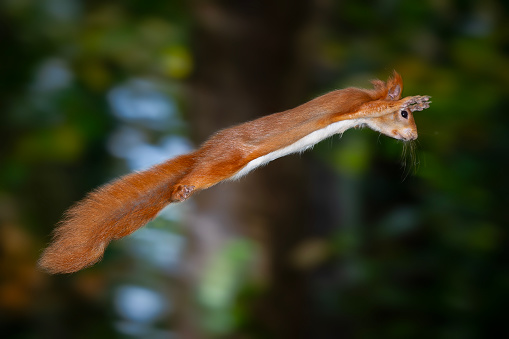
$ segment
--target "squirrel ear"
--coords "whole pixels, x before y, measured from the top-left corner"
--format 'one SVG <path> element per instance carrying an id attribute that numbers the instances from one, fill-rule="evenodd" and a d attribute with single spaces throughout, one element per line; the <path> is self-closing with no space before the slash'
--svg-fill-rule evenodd
<path id="1" fill-rule="evenodd" d="M 401 96 L 402 90 L 402 79 L 400 75 L 395 71 L 394 72 L 393 77 L 389 78 L 387 82 L 387 86 L 388 90 L 386 99 L 393 100 L 399 100 Z"/>
<path id="2" fill-rule="evenodd" d="M 399 84 L 396 85 L 388 89 L 387 99 L 393 100 L 397 100 L 400 98 L 401 92 L 401 88 Z"/>

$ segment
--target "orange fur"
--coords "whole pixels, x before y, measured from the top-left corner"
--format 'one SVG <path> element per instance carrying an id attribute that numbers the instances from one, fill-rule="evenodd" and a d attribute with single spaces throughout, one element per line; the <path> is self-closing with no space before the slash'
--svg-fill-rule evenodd
<path id="1" fill-rule="evenodd" d="M 110 241 L 130 234 L 154 218 L 161 209 L 171 202 L 183 201 L 196 192 L 232 177 L 253 160 L 293 145 L 315 131 L 319 131 L 337 122 L 350 120 L 359 125 L 364 125 L 392 137 L 404 140 L 416 139 L 417 132 L 411 111 L 422 110 L 429 106 L 429 97 L 414 96 L 400 99 L 403 85 L 401 77 L 396 72 L 387 82 L 373 80 L 373 89 L 349 88 L 328 93 L 290 110 L 270 115 L 217 132 L 195 152 L 175 158 L 146 171 L 127 175 L 92 192 L 69 210 L 55 231 L 52 244 L 45 250 L 39 262 L 39 266 L 51 273 L 70 273 L 91 265 L 101 259 L 105 248 Z M 401 111 L 408 111 L 408 119 L 401 116 Z"/>

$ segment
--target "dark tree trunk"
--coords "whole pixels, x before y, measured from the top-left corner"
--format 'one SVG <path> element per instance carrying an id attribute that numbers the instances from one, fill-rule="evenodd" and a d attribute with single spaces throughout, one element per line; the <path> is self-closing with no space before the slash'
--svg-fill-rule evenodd
<path id="1" fill-rule="evenodd" d="M 309 66 L 305 56 L 305 31 L 309 29 L 310 1 L 289 0 L 285 1 L 212 1 L 194 2 L 193 11 L 196 21 L 194 40 L 195 71 L 190 84 L 190 116 L 193 136 L 197 143 L 201 143 L 219 129 L 293 107 L 305 101 L 309 96 L 307 92 Z M 254 306 L 252 315 L 256 327 L 275 338 L 304 338 L 309 336 L 306 276 L 292 267 L 288 259 L 293 249 L 306 235 L 309 221 L 304 164 L 297 155 L 280 159 L 236 182 L 221 184 L 193 197 L 196 209 L 189 221 L 192 245 L 185 261 L 189 268 L 190 287 L 194 285 L 192 272 L 199 272 L 207 263 L 207 259 L 227 240 L 239 235 L 246 236 L 257 242 L 261 249 L 261 258 L 253 268 L 254 274 L 267 284 L 268 289 Z M 193 326 L 196 320 L 183 316 L 182 329 L 184 337 L 205 337 Z"/>

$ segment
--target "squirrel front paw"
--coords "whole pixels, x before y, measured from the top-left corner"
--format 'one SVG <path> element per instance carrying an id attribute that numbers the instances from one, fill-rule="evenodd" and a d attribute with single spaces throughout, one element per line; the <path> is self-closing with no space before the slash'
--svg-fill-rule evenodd
<path id="1" fill-rule="evenodd" d="M 430 102 L 431 97 L 429 96 L 411 96 L 413 97 L 408 97 L 403 104 L 402 109 L 407 108 L 409 108 L 412 112 L 417 111 L 421 111 L 425 109 L 429 108 L 431 101 Z"/>
<path id="2" fill-rule="evenodd" d="M 195 187 L 196 186 L 188 185 L 178 185 L 172 193 L 171 198 L 171 202 L 181 202 L 189 198 L 194 191 Z"/>

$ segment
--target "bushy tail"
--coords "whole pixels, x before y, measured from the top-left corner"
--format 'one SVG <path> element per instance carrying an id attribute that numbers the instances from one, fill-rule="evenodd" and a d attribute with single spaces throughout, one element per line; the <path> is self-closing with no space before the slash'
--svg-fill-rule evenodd
<path id="1" fill-rule="evenodd" d="M 53 241 L 44 251 L 39 261 L 39 266 L 50 273 L 71 273 L 93 264 L 100 260 L 108 243 L 112 240 L 123 237 L 140 228 L 156 216 L 159 211 L 171 202 L 171 196 L 174 184 L 194 166 L 194 157 L 192 153 L 187 155 L 183 155 L 145 171 L 129 174 L 99 188 L 69 209 L 54 232 Z"/>

